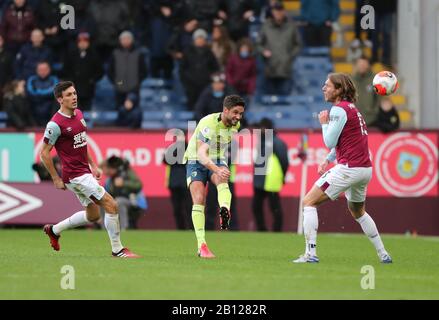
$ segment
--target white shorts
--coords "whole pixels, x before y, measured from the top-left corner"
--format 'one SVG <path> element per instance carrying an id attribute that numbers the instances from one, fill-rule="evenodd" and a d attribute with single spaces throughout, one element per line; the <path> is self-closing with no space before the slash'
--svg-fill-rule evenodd
<path id="1" fill-rule="evenodd" d="M 104 187 L 100 186 L 96 179 L 94 178 L 92 174 L 88 173 L 70 180 L 70 183 L 67 183 L 66 186 L 68 189 L 75 193 L 81 204 L 85 207 L 94 202 L 90 197 L 92 196 L 98 200 L 102 199 L 106 192 Z"/>
<path id="2" fill-rule="evenodd" d="M 364 202 L 366 198 L 367 186 L 372 177 L 372 167 L 364 168 L 366 167 L 358 167 L 350 168 L 346 165 L 338 164 L 323 174 L 315 184 L 325 192 L 331 200 L 337 199 L 341 193 L 345 192 L 345 195 L 348 201 L 353 202 Z"/>

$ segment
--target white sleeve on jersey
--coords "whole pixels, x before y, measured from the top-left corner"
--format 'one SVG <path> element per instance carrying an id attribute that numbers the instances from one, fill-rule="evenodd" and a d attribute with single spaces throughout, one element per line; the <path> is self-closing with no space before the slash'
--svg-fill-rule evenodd
<path id="1" fill-rule="evenodd" d="M 54 145 L 61 134 L 61 130 L 57 123 L 50 121 L 47 125 L 44 134 L 44 138 L 47 138 L 48 140 L 48 144 L 53 145 Z"/>
<path id="2" fill-rule="evenodd" d="M 332 148 L 330 152 L 326 157 L 326 160 L 330 162 L 334 162 L 336 158 L 336 149 L 334 148 Z"/>
<path id="3" fill-rule="evenodd" d="M 341 107 L 333 106 L 330 111 L 329 118 L 329 124 L 322 124 L 322 129 L 324 142 L 326 146 L 330 149 L 335 148 L 338 142 L 341 133 L 347 121 L 347 115 L 345 110 Z"/>

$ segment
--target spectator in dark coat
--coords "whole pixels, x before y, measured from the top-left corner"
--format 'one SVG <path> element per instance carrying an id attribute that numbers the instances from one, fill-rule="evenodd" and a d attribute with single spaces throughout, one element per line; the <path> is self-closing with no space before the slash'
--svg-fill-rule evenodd
<path id="1" fill-rule="evenodd" d="M 97 27 L 96 22 L 88 10 L 90 1 L 88 0 L 69 0 L 68 4 L 73 6 L 75 9 L 75 28 L 65 30 L 68 40 L 69 45 L 73 43 L 73 47 L 76 47 L 76 42 L 79 34 L 85 32 L 89 34 L 91 41 L 95 40 L 96 30 Z M 70 45 L 68 49 L 72 49 Z"/>
<path id="2" fill-rule="evenodd" d="M 134 38 L 132 33 L 128 31 L 123 31 L 119 37 L 120 44 L 120 48 L 114 50 L 109 65 L 109 77 L 115 88 L 117 105 L 122 105 L 126 99 L 126 98 L 129 93 L 134 93 L 137 97 L 139 93 L 140 84 L 147 74 L 147 69 L 144 56 L 134 45 Z"/>
<path id="3" fill-rule="evenodd" d="M 4 11 L 6 10 L 7 6 L 8 5 L 10 0 L 0 0 L 0 17 L 2 17 Z"/>
<path id="4" fill-rule="evenodd" d="M 374 7 L 375 11 L 375 15 L 376 29 L 371 32 L 371 36 L 373 44 L 373 49 L 372 62 L 374 63 L 379 61 L 388 66 L 392 66 L 392 33 L 396 22 L 397 0 L 388 0 L 384 1 L 370 0 L 370 5 Z M 381 47 L 382 51 L 382 57 L 380 58 L 378 54 Z"/>
<path id="5" fill-rule="evenodd" d="M 236 89 L 239 94 L 245 96 L 250 96 L 254 94 L 256 86 L 256 79 L 257 75 L 256 66 L 256 59 L 253 54 L 253 47 L 251 41 L 247 38 L 243 38 L 238 45 L 238 52 L 231 55 L 226 68 L 227 82 Z"/>
<path id="6" fill-rule="evenodd" d="M 35 16 L 33 10 L 26 4 L 26 0 L 14 0 L 14 2 L 8 6 L 2 17 L 0 25 L 0 35 L 2 35 L 6 45 L 6 49 L 14 56 L 20 49 L 23 44 L 29 41 L 31 32 L 35 27 Z"/>
<path id="7" fill-rule="evenodd" d="M 4 100 L 4 104 L 5 110 L 8 116 L 8 125 L 17 128 L 18 130 L 22 130 L 26 128 L 36 126 L 36 122 L 32 115 L 32 111 L 28 100 L 26 96 L 25 89 L 25 81 L 21 81 L 13 80 L 5 89 Z"/>
<path id="8" fill-rule="evenodd" d="M 276 3 L 272 8 L 272 12 L 273 18 L 266 20 L 261 29 L 259 37 L 259 51 L 262 55 L 264 59 L 265 75 L 265 94 L 269 94 L 286 95 L 290 93 L 290 83 L 292 75 L 291 69 L 294 58 L 299 53 L 301 44 L 299 33 L 295 23 L 287 17 L 284 7 L 281 3 Z"/>
<path id="9" fill-rule="evenodd" d="M 186 92 L 188 108 L 192 111 L 194 109 L 196 102 L 201 93 L 210 82 L 210 78 L 213 73 L 219 70 L 219 66 L 215 57 L 207 44 L 207 35 L 206 31 L 202 29 L 199 29 L 194 32 L 193 37 L 194 44 L 185 50 L 181 63 L 180 70 L 180 80 L 181 80 Z"/>
<path id="10" fill-rule="evenodd" d="M 54 59 L 59 62 L 64 53 L 67 48 L 67 40 L 68 38 L 65 32 L 60 26 L 60 22 L 62 18 L 61 9 L 65 2 L 64 0 L 40 0 L 38 8 L 36 12 L 37 18 L 37 23 L 39 28 L 43 31 L 45 38 L 45 44 L 50 47 L 54 54 Z"/>
<path id="11" fill-rule="evenodd" d="M 96 35 L 96 45 L 98 52 L 103 60 L 105 63 L 111 55 L 112 51 L 118 46 L 118 37 L 121 32 L 129 27 L 129 12 L 128 7 L 125 1 L 113 0 L 95 0 L 90 3 L 89 11 L 91 15 L 96 23 L 97 30 Z"/>
<path id="12" fill-rule="evenodd" d="M 184 153 L 186 149 L 185 136 L 182 131 L 177 130 L 175 134 L 177 140 L 166 149 L 164 159 L 164 163 L 168 166 L 169 174 L 166 178 L 166 184 L 171 194 L 171 199 L 175 221 L 178 230 L 190 229 L 192 224 L 189 217 L 191 216 L 192 206 L 192 200 L 187 186 L 186 175 L 186 166 L 183 162 Z"/>
<path id="13" fill-rule="evenodd" d="M 399 129 L 400 125 L 400 120 L 398 112 L 389 97 L 384 97 L 381 99 L 379 111 L 376 119 L 371 125 L 371 127 L 376 127 L 380 129 L 384 133 L 388 133 Z"/>
<path id="14" fill-rule="evenodd" d="M 337 22 L 340 14 L 339 0 L 301 0 L 301 19 L 303 19 L 305 24 L 304 35 L 304 41 L 306 46 L 325 46 L 329 47 L 331 44 L 330 39 L 332 31 L 332 24 Z"/>
<path id="15" fill-rule="evenodd" d="M 267 231 L 264 216 L 264 199 L 268 197 L 270 207 L 273 217 L 273 231 L 278 232 L 282 231 L 283 223 L 283 215 L 280 197 L 280 192 L 285 182 L 285 177 L 289 166 L 287 145 L 273 132 L 273 138 L 272 142 L 268 140 L 265 130 L 274 130 L 272 121 L 266 118 L 261 120 L 259 127 L 262 131 L 261 140 L 257 147 L 258 148 L 257 157 L 255 164 L 255 174 L 253 182 L 254 190 L 253 204 L 252 205 L 258 231 Z"/>
<path id="16" fill-rule="evenodd" d="M 188 20 L 184 22 L 182 27 L 175 27 L 172 35 L 169 41 L 167 48 L 168 53 L 176 60 L 181 60 L 183 57 L 183 52 L 192 45 L 193 41 L 193 32 L 196 30 L 198 23 L 196 20 L 192 19 L 193 20 Z"/>
<path id="17" fill-rule="evenodd" d="M 186 0 L 186 4 L 184 13 L 183 13 L 186 19 L 191 20 L 193 19 L 197 21 L 198 25 L 197 26 L 198 28 L 203 29 L 210 33 L 215 20 L 218 19 L 218 15 L 220 7 L 220 0 Z"/>
<path id="18" fill-rule="evenodd" d="M 69 51 L 69 53 L 65 56 L 64 61 L 63 75 L 67 79 L 74 82 L 77 90 L 79 105 L 81 106 L 81 110 L 90 110 L 95 92 L 96 83 L 103 75 L 103 68 L 101 59 L 97 53 L 90 45 L 90 37 L 88 33 L 79 33 L 77 41 L 77 46 Z"/>
<path id="19" fill-rule="evenodd" d="M 43 127 L 49 121 L 56 107 L 54 102 L 53 91 L 54 88 L 59 81 L 57 77 L 51 74 L 51 68 L 48 62 L 41 62 L 37 64 L 36 75 L 33 75 L 27 80 L 26 89 L 31 102 L 32 113 L 38 125 Z"/>
<path id="20" fill-rule="evenodd" d="M 34 29 L 31 34 L 31 43 L 24 44 L 19 52 L 16 57 L 16 62 L 15 66 L 16 72 L 16 78 L 23 80 L 28 79 L 35 71 L 38 62 L 43 61 L 48 61 L 50 64 L 52 61 L 52 52 L 50 48 L 43 44 L 44 38 L 43 32 L 39 29 Z"/>
<path id="21" fill-rule="evenodd" d="M 116 122 L 116 125 L 123 127 L 136 128 L 140 128 L 142 119 L 142 112 L 138 104 L 138 98 L 135 93 L 131 93 L 127 95 L 127 96 L 124 102 L 120 107 L 118 113 L 118 118 Z"/>
<path id="22" fill-rule="evenodd" d="M 12 80 L 14 76 L 13 71 L 13 58 L 11 54 L 5 50 L 3 37 L 0 34 L 0 110 L 2 110 L 2 107 L 3 99 L 1 99 L 3 90 L 3 88 L 8 82 Z"/>
<path id="23" fill-rule="evenodd" d="M 235 90 L 226 84 L 226 76 L 222 73 L 214 73 L 212 76 L 212 83 L 205 88 L 198 99 L 194 110 L 196 122 L 200 120 L 207 115 L 212 113 L 221 112 L 223 108 L 223 103 L 224 97 L 236 93 Z"/>
<path id="24" fill-rule="evenodd" d="M 172 36 L 174 29 L 179 21 L 183 3 L 182 1 L 160 0 L 161 1 L 151 0 L 149 9 L 150 11 L 150 30 L 151 30 L 148 43 L 148 47 L 150 51 L 151 76 L 156 78 L 160 77 L 168 79 L 172 79 L 173 63 L 173 59 L 167 50 L 168 44 Z"/>
<path id="25" fill-rule="evenodd" d="M 221 0 L 221 9 L 222 9 L 219 13 L 219 17 L 224 20 L 230 35 L 233 41 L 238 41 L 242 38 L 249 37 L 249 25 L 251 21 L 255 19 L 255 17 L 259 15 L 260 11 L 256 0 Z"/>

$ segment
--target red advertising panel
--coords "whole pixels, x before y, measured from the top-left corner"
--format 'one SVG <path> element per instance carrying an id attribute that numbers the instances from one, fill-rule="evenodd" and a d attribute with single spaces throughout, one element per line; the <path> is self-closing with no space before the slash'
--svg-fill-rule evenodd
<path id="1" fill-rule="evenodd" d="M 375 133 L 369 133 L 369 145 L 374 167 L 374 175 L 368 190 L 368 196 L 386 196 L 407 197 L 438 196 L 438 138 L 436 133 L 400 132 L 394 134 L 386 135 Z M 100 132 L 90 132 L 89 137 L 89 149 L 98 163 L 111 155 L 117 155 L 129 159 L 133 168 L 139 175 L 143 181 L 145 194 L 149 197 L 163 197 L 168 195 L 165 183 L 165 167 L 162 162 L 165 148 L 171 142 L 165 140 L 165 132 L 150 133 L 144 132 L 131 133 L 123 132 L 104 133 Z M 255 152 L 254 145 L 258 142 L 250 132 L 244 132 L 238 137 L 239 147 L 236 181 L 236 190 L 237 196 L 252 196 L 253 167 L 252 160 Z M 282 192 L 283 196 L 299 197 L 303 172 L 303 163 L 297 156 L 302 135 L 298 133 L 280 133 L 279 137 L 288 144 L 290 167 L 286 178 L 287 182 Z M 324 146 L 320 132 L 308 135 L 308 155 L 306 175 L 307 179 L 306 187 L 307 191 L 318 178 L 317 169 L 318 163 L 323 160 L 329 150 Z M 42 134 L 36 134 L 36 141 L 35 158 L 41 145 Z"/>

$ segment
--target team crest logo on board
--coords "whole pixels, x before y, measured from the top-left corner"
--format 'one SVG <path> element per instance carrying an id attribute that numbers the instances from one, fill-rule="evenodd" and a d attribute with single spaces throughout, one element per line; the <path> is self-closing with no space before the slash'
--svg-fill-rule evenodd
<path id="1" fill-rule="evenodd" d="M 400 132 L 390 136 L 382 143 L 377 152 L 374 161 L 376 175 L 380 183 L 384 189 L 393 195 L 399 197 L 420 197 L 432 191 L 433 188 L 437 187 L 438 179 L 438 155 L 437 142 L 430 136 L 419 133 Z"/>
<path id="2" fill-rule="evenodd" d="M 399 156 L 398 162 L 397 167 L 398 165 L 398 172 L 401 177 L 405 179 L 409 179 L 415 177 L 419 169 L 422 159 L 420 156 L 406 152 L 401 152 Z"/>

